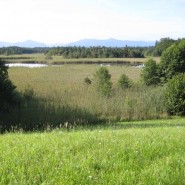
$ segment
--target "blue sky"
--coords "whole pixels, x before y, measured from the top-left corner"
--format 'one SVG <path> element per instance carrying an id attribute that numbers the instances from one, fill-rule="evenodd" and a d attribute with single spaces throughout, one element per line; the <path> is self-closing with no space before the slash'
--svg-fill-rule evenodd
<path id="1" fill-rule="evenodd" d="M 185 0 L 1 0 L 0 5 L 1 26 L 0 33 L 0 41 L 4 41 L 15 42 L 29 39 L 47 43 L 66 43 L 86 38 L 102 39 L 113 38 L 124 40 L 158 40 L 163 37 L 170 37 L 175 39 L 185 37 Z"/>

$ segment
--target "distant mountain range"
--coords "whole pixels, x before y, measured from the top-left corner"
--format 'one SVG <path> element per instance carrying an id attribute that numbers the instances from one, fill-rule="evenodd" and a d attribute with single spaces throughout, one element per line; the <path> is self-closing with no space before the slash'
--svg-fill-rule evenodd
<path id="1" fill-rule="evenodd" d="M 78 41 L 74 42 L 73 42 L 66 44 L 59 44 L 47 45 L 47 44 L 34 41 L 30 40 L 25 41 L 21 42 L 12 43 L 8 42 L 1 42 L 0 40 L 0 47 L 16 46 L 21 47 L 26 47 L 30 48 L 39 47 L 45 47 L 62 46 L 77 46 L 92 47 L 97 46 L 114 47 L 123 47 L 127 46 L 134 47 L 144 47 L 153 46 L 155 45 L 155 41 L 132 41 L 126 40 L 108 39 L 103 40 L 91 39 L 85 39 L 81 40 Z"/>
<path id="2" fill-rule="evenodd" d="M 28 40 L 26 41 L 13 43 L 7 42 L 1 42 L 0 40 L 0 47 L 7 47 L 12 46 L 25 47 L 29 48 L 40 47 L 48 47 L 46 44 L 30 40 Z"/>
<path id="3" fill-rule="evenodd" d="M 65 45 L 68 46 L 82 46 L 89 47 L 98 46 L 115 47 L 122 47 L 129 46 L 134 47 L 141 46 L 139 47 L 149 46 L 153 46 L 155 45 L 155 41 L 133 41 L 125 40 L 109 39 L 104 40 L 90 39 L 84 39 L 82 40 L 81 40 L 67 44 Z"/>

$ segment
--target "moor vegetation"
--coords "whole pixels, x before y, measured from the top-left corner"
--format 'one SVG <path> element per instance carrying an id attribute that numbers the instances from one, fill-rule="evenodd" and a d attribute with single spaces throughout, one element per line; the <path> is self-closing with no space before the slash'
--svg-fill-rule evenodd
<path id="1" fill-rule="evenodd" d="M 185 40 L 178 40 L 162 52 L 160 63 L 151 58 L 147 60 L 143 68 L 117 65 L 111 66 L 87 65 L 69 65 L 51 66 L 39 68 L 28 68 L 18 67 L 9 69 L 1 59 L 0 64 L 0 133 L 0 152 L 0 184 L 19 184 L 23 185 L 42 184 L 64 184 L 68 185 L 85 184 L 115 185 L 119 184 L 134 185 L 158 184 L 177 185 L 185 184 L 185 168 L 184 151 L 185 119 L 181 115 L 185 115 L 185 46 Z M 180 115 L 174 119 L 170 115 Z"/>
<path id="2" fill-rule="evenodd" d="M 172 114 L 184 115 L 185 113 L 183 108 L 184 104 L 183 83 L 185 67 L 185 58 L 184 54 L 185 46 L 185 40 L 182 39 L 177 41 L 165 50 L 162 54 L 160 64 L 153 59 L 148 59 L 143 69 L 135 67 L 121 66 L 99 67 L 96 65 L 87 66 L 83 65 L 75 66 L 74 65 L 55 67 L 52 66 L 44 68 L 32 69 L 9 69 L 11 82 L 8 78 L 8 72 L 4 62 L 1 61 L 1 84 L 5 84 L 9 92 L 5 93 L 4 85 L 1 85 L 1 113 L 0 127 L 2 131 L 14 129 L 35 130 L 50 128 L 62 127 L 67 124 L 70 127 L 106 122 L 117 121 L 153 119 L 160 118 L 165 118 Z M 182 76 L 171 79 L 180 73 Z M 17 87 L 17 91 L 15 91 L 14 83 Z M 15 103 L 8 103 L 12 99 Z M 2 78 L 5 73 L 6 78 Z M 10 97 L 6 99 L 5 95 Z"/>

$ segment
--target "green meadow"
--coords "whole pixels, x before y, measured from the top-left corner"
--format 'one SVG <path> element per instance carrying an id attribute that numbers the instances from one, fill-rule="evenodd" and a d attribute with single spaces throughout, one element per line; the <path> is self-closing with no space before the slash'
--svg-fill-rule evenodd
<path id="1" fill-rule="evenodd" d="M 19 109 L 3 115 L 6 123 L 12 125 L 12 129 L 0 135 L 0 184 L 4 185 L 9 184 L 19 184 L 23 185 L 42 184 L 62 184 L 60 185 L 93 184 L 116 185 L 120 184 L 131 185 L 135 184 L 146 185 L 150 184 L 157 185 L 169 184 L 178 185 L 185 184 L 185 141 L 184 137 L 185 133 L 185 118 L 170 118 L 166 113 L 163 98 L 163 91 L 164 87 L 146 87 L 140 83 L 140 76 L 141 68 L 129 66 L 108 66 L 107 68 L 110 72 L 113 85 L 110 97 L 101 96 L 97 91 L 93 83 L 94 74 L 99 69 L 100 65 L 61 65 L 59 66 L 53 66 L 37 68 L 13 67 L 8 70 L 10 78 L 17 87 L 17 91 L 24 95 L 25 101 L 23 105 Z M 117 82 L 121 74 L 126 74 L 132 81 L 132 87 L 125 89 L 118 89 Z M 88 85 L 83 82 L 86 77 L 92 80 L 92 84 Z"/>
<path id="2" fill-rule="evenodd" d="M 25 133 L 19 132 L 0 135 L 0 149 L 1 153 L 0 158 L 0 184 L 19 184 L 23 185 L 44 184 L 59 184 L 63 185 L 90 184 L 117 185 L 119 184 L 132 185 L 136 184 L 145 185 L 151 184 L 156 185 L 160 184 L 163 185 L 181 185 L 185 184 L 185 141 L 184 137 L 185 133 L 185 118 L 177 119 L 150 121 L 112 123 L 106 125 L 76 128 L 70 130 L 62 129 L 58 129 L 50 131 L 30 133 Z"/>

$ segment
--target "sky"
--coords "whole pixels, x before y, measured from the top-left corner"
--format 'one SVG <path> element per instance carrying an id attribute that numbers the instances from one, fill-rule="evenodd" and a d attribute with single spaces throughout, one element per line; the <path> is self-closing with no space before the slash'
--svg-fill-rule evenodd
<path id="1" fill-rule="evenodd" d="M 17 42 L 27 40 L 33 40 L 49 44 L 60 43 L 67 43 L 83 39 L 104 39 L 113 38 L 121 40 L 139 40 L 150 41 L 159 40 L 160 38 L 169 37 L 175 39 L 185 37 L 185 0 L 0 0 L 0 15 L 1 19 L 0 24 L 0 41 L 13 42 Z"/>

